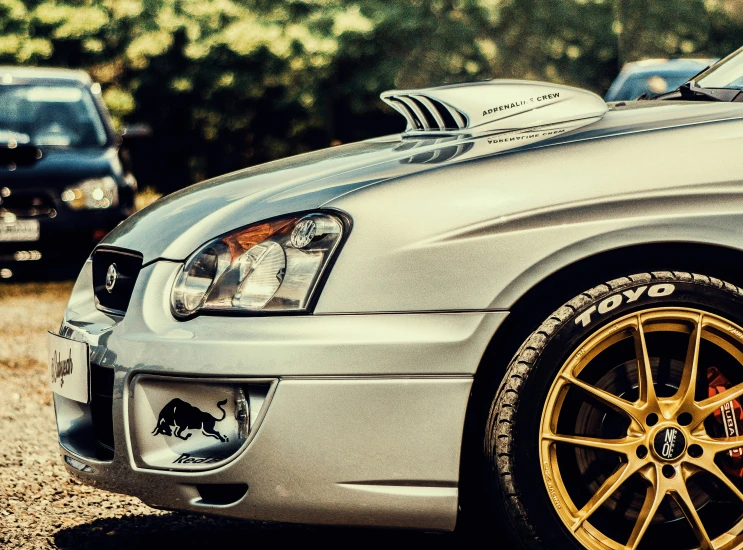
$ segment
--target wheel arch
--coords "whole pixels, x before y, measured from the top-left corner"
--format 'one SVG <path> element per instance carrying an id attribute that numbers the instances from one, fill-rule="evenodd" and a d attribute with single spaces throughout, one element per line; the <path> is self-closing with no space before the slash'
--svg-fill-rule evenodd
<path id="1" fill-rule="evenodd" d="M 482 437 L 490 405 L 511 359 L 523 342 L 553 312 L 570 299 L 599 284 L 623 276 L 651 271 L 675 271 L 694 272 L 718 278 L 743 288 L 743 250 L 724 244 L 709 242 L 670 241 L 642 242 L 596 252 L 566 261 L 557 269 L 537 280 L 526 278 L 518 283 L 524 291 L 515 296 L 507 317 L 494 334 L 478 366 L 466 415 L 460 469 L 460 508 L 466 518 L 470 517 L 468 511 L 476 508 L 482 510 L 485 500 L 484 489 L 474 476 L 482 471 Z M 545 265 L 554 265 L 555 257 L 545 260 Z M 525 275 L 545 270 L 534 269 L 526 271 Z"/>
<path id="2" fill-rule="evenodd" d="M 493 364 L 492 355 L 497 349 L 506 354 L 508 361 L 530 333 L 554 311 L 566 302 L 584 291 L 604 282 L 624 276 L 651 271 L 674 271 L 695 272 L 724 280 L 737 286 L 743 287 L 743 249 L 712 241 L 696 241 L 667 240 L 651 242 L 639 242 L 596 251 L 584 241 L 558 252 L 526 270 L 520 278 L 504 290 L 496 301 L 508 301 L 509 315 L 496 331 L 479 365 L 476 376 L 482 374 L 483 368 Z M 580 255 L 575 252 L 585 248 L 588 252 Z"/>

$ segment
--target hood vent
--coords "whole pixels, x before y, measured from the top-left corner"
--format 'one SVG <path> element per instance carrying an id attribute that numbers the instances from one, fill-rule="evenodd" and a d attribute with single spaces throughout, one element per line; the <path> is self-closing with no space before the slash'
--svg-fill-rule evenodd
<path id="1" fill-rule="evenodd" d="M 408 129 L 430 131 L 441 131 L 453 129 L 461 130 L 467 128 L 467 123 L 465 115 L 456 109 L 437 100 L 421 94 L 398 94 L 394 92 L 386 92 L 395 96 L 382 96 L 383 100 L 403 115 L 408 123 Z"/>
<path id="2" fill-rule="evenodd" d="M 486 81 L 415 90 L 388 91 L 381 94 L 381 99 L 402 114 L 408 123 L 404 133 L 418 135 L 431 133 L 438 136 L 442 133 L 468 134 L 517 130 L 603 116 L 608 110 L 608 106 L 598 95 L 582 89 L 540 82 L 505 80 Z"/>

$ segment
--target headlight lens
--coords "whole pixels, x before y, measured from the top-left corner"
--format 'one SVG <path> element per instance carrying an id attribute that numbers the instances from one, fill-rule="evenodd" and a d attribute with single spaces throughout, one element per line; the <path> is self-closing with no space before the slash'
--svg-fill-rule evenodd
<path id="1" fill-rule="evenodd" d="M 186 262 L 175 282 L 171 297 L 172 310 L 176 317 L 188 317 L 200 311 L 225 312 L 306 311 L 318 281 L 338 246 L 343 235 L 344 225 L 338 217 L 320 212 L 300 217 L 295 216 L 253 225 L 207 243 L 194 253 Z"/>
<path id="2" fill-rule="evenodd" d="M 118 206 L 119 199 L 118 188 L 115 180 L 110 176 L 105 177 L 85 180 L 74 186 L 66 188 L 63 192 L 61 196 L 62 201 L 69 205 L 73 210 L 88 209 L 104 209 Z"/>

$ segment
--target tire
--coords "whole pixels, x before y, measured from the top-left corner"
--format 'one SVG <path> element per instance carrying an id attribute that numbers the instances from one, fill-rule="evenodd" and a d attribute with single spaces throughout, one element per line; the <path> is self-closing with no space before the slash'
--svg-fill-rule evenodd
<path id="1" fill-rule="evenodd" d="M 692 428 L 681 427 L 683 407 L 693 406 L 701 410 L 708 382 L 699 375 L 684 387 L 684 372 L 710 373 L 708 362 L 718 358 L 717 344 L 724 350 L 743 349 L 743 289 L 709 276 L 678 272 L 655 272 L 627 276 L 596 286 L 565 303 L 534 331 L 515 354 L 493 399 L 486 426 L 484 446 L 492 502 L 500 524 L 506 526 L 516 545 L 531 549 L 576 549 L 653 548 L 662 542 L 664 550 L 679 550 L 703 545 L 687 536 L 713 538 L 724 532 L 722 513 L 712 514 L 720 499 L 743 515 L 743 495 L 717 476 L 701 498 L 696 484 L 716 475 L 711 469 L 689 479 L 669 472 L 692 472 Z M 609 451 L 581 447 L 555 439 L 567 427 L 584 427 L 602 442 L 629 441 L 638 446 L 635 454 Z M 593 373 L 608 392 L 622 397 L 643 412 L 617 420 L 611 415 L 624 413 L 569 380 Z M 585 518 L 574 534 L 568 527 L 572 517 L 581 518 L 575 510 L 591 508 L 591 498 L 607 485 L 610 472 L 622 469 L 641 468 Z M 652 379 L 654 406 L 676 411 L 652 425 L 652 415 L 641 418 L 650 408 L 651 394 L 641 389 L 643 372 Z M 692 340 L 698 325 L 696 371 L 691 370 L 691 354 L 677 351 L 672 343 Z M 670 456 L 679 451 L 662 449 L 653 437 L 661 438 L 679 435 L 684 444 L 683 456 Z M 644 349 L 648 370 L 642 371 L 642 359 L 614 365 L 627 351 L 631 336 L 638 358 Z M 743 366 L 732 371 L 730 385 L 743 388 Z M 720 454 L 705 445 L 703 457 L 726 461 L 728 452 Z M 717 430 L 707 415 L 701 425 L 694 412 L 694 426 Z M 697 514 L 706 534 L 689 529 Z M 607 470 L 589 482 L 594 463 Z M 661 497 L 662 487 L 678 487 L 681 479 L 686 485 Z M 731 542 L 713 548 L 742 548 L 742 540 Z M 743 488 L 743 479 L 726 473 L 732 484 Z M 684 328 L 685 314 L 700 321 Z M 694 510 L 683 507 L 685 490 Z M 618 428 L 618 438 L 603 435 Z M 587 362 L 579 374 L 575 374 L 581 361 Z M 643 432 L 639 432 L 634 418 L 639 418 Z M 611 412 L 595 414 L 594 408 Z M 679 523 L 679 514 L 688 519 Z"/>

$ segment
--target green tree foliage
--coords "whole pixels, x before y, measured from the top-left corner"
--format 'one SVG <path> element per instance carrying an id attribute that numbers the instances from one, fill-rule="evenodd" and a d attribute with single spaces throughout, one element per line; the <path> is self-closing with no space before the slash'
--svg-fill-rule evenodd
<path id="1" fill-rule="evenodd" d="M 377 95 L 385 89 L 498 77 L 537 79 L 579 85 L 603 94 L 623 62 L 645 57 L 722 56 L 743 43 L 742 0 L 22 0 L 0 0 L 0 64 L 80 67 L 88 70 L 103 86 L 104 97 L 119 124 L 145 122 L 153 127 L 157 155 L 144 179 L 166 192 L 198 179 L 286 155 L 399 130 L 402 122 L 381 104 Z"/>

